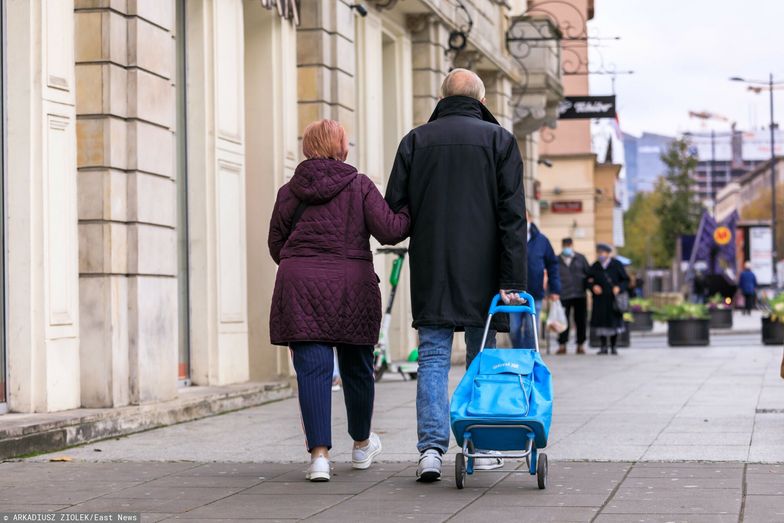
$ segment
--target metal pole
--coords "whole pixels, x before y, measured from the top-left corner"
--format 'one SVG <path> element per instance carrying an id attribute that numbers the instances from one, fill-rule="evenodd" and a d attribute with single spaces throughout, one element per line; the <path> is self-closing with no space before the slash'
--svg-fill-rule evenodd
<path id="1" fill-rule="evenodd" d="M 777 258 L 777 235 L 776 237 L 777 224 L 776 205 L 777 207 L 776 194 L 776 166 L 775 143 L 774 103 L 773 82 L 773 74 L 770 73 L 769 81 L 770 97 L 770 135 L 771 157 L 771 209 L 772 257 L 773 264 L 772 268 L 773 282 L 774 287 L 778 287 L 777 266 L 776 268 Z"/>
<path id="2" fill-rule="evenodd" d="M 711 133 L 711 157 L 709 178 L 708 187 L 709 197 L 711 198 L 712 206 L 712 213 L 715 219 L 716 215 L 716 202 L 715 193 L 717 192 L 715 189 L 716 180 L 715 173 L 715 132 L 712 128 Z"/>

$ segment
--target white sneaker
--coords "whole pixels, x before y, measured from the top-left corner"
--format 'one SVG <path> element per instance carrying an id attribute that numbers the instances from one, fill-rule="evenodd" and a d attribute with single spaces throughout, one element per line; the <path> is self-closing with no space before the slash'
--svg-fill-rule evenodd
<path id="1" fill-rule="evenodd" d="M 330 480 L 330 474 L 331 470 L 330 461 L 325 456 L 319 456 L 314 459 L 312 459 L 306 476 L 306 479 L 313 482 L 325 482 Z"/>
<path id="2" fill-rule="evenodd" d="M 434 482 L 441 479 L 442 456 L 436 449 L 428 449 L 421 454 L 418 462 L 417 475 L 418 481 L 423 482 Z"/>
<path id="3" fill-rule="evenodd" d="M 504 458 L 496 457 L 501 455 L 496 451 L 477 451 L 477 453 L 481 453 L 488 457 L 474 458 L 474 470 L 492 470 L 500 468 L 504 466 Z"/>
<path id="4" fill-rule="evenodd" d="M 352 468 L 357 469 L 365 469 L 369 468 L 373 460 L 382 450 L 382 445 L 380 439 L 377 434 L 371 432 L 369 438 L 368 444 L 362 448 L 354 448 L 352 452 Z"/>

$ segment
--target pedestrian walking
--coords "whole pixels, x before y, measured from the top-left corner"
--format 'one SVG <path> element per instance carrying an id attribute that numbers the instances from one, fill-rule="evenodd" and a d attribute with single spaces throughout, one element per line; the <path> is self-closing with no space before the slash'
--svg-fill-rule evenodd
<path id="1" fill-rule="evenodd" d="M 279 190 L 271 219 L 268 244 L 271 256 L 279 266 L 271 304 L 270 333 L 272 344 L 289 346 L 297 378 L 300 408 L 311 462 L 306 478 L 312 481 L 328 481 L 330 477 L 329 451 L 331 447 L 331 393 L 335 347 L 339 364 L 348 420 L 348 431 L 353 440 L 352 467 L 367 469 L 383 447 L 377 435 L 370 432 L 374 397 L 373 351 L 378 340 L 381 317 L 381 297 L 369 242 L 371 235 L 383 244 L 395 244 L 407 236 L 410 220 L 407 208 L 402 205 L 395 214 L 389 207 L 372 181 L 345 162 L 348 151 L 348 138 L 342 126 L 333 120 L 323 120 L 306 126 L 303 137 L 303 153 L 307 159 L 299 164 L 292 179 Z"/>
<path id="2" fill-rule="evenodd" d="M 540 318 L 543 302 L 548 293 L 551 301 L 558 301 L 560 297 L 561 283 L 559 272 L 559 261 L 549 240 L 532 222 L 532 216 L 526 210 L 527 226 L 527 275 L 528 287 L 527 291 L 535 300 L 536 317 Z M 532 328 L 524 328 L 523 321 L 534 321 L 530 315 L 516 314 L 510 314 L 510 336 L 512 343 L 515 347 L 531 348 L 535 346 Z"/>
<path id="3" fill-rule="evenodd" d="M 739 286 L 744 297 L 744 315 L 751 315 L 751 311 L 755 308 L 756 304 L 757 279 L 755 274 L 751 269 L 751 262 L 747 260 L 744 264 L 744 268 L 739 277 Z"/>
<path id="4" fill-rule="evenodd" d="M 413 323 L 420 338 L 416 404 L 419 459 L 416 477 L 421 481 L 428 482 L 440 479 L 443 454 L 447 452 L 450 436 L 448 380 L 454 331 L 465 330 L 467 366 L 479 351 L 488 304 L 499 290 L 505 301 L 515 300 L 517 291 L 526 289 L 526 220 L 524 214 L 523 164 L 515 137 L 500 125 L 484 105 L 485 87 L 477 75 L 465 69 L 453 69 L 442 83 L 442 95 L 428 123 L 413 130 L 400 141 L 385 197 L 395 211 L 410 205 L 412 221 L 410 246 L 411 292 Z M 494 321 L 488 339 L 489 346 L 495 346 L 495 331 L 508 331 L 508 320 L 500 315 Z M 495 468 L 502 465 L 501 459 L 489 457 L 475 459 L 475 467 Z"/>
<path id="5" fill-rule="evenodd" d="M 608 354 L 608 341 L 611 354 L 617 355 L 617 336 L 625 330 L 623 319 L 624 305 L 621 303 L 622 299 L 621 294 L 627 292 L 629 279 L 622 263 L 611 256 L 612 247 L 607 244 L 601 243 L 597 245 L 597 259 L 591 266 L 588 273 L 588 281 L 592 294 L 592 304 L 591 327 L 600 340 L 600 355 Z"/>
<path id="6" fill-rule="evenodd" d="M 584 346 L 586 339 L 587 309 L 587 299 L 586 295 L 589 263 L 583 254 L 574 251 L 572 238 L 563 238 L 562 243 L 562 251 L 559 257 L 559 272 L 561 284 L 560 298 L 565 310 L 567 321 L 567 329 L 558 336 L 559 349 L 555 354 L 566 354 L 570 331 L 569 323 L 570 315 L 574 318 L 576 341 L 576 354 L 585 354 Z"/>

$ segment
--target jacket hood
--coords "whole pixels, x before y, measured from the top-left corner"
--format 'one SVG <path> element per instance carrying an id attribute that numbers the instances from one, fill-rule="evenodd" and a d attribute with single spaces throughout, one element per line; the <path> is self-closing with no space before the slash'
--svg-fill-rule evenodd
<path id="1" fill-rule="evenodd" d="M 439 118 L 452 115 L 471 116 L 498 125 L 499 123 L 485 105 L 478 100 L 466 96 L 456 95 L 441 99 L 436 106 L 429 120 L 431 122 Z"/>
<path id="2" fill-rule="evenodd" d="M 533 240 L 538 236 L 540 235 L 540 232 L 538 228 L 534 223 L 530 223 L 530 239 L 529 241 Z"/>
<path id="3" fill-rule="evenodd" d="M 310 159 L 304 161 L 297 166 L 295 173 L 289 183 L 292 191 L 299 200 L 311 204 L 320 204 L 328 202 L 344 189 L 358 174 L 356 168 L 347 163 L 331 159 Z"/>

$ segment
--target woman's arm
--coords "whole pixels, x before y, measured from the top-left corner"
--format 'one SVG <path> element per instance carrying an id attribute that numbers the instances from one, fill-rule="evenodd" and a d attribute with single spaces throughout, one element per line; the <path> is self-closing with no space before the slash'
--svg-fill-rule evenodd
<path id="1" fill-rule="evenodd" d="M 280 264 L 280 253 L 286 241 L 287 231 L 283 222 L 280 209 L 280 204 L 282 188 L 280 189 L 273 208 L 268 235 L 268 246 L 270 254 L 276 264 Z"/>
<path id="2" fill-rule="evenodd" d="M 398 243 L 408 236 L 410 224 L 410 214 L 407 207 L 403 207 L 398 213 L 393 212 L 389 205 L 373 182 L 365 176 L 363 182 L 365 186 L 363 207 L 366 226 L 371 235 L 384 245 L 393 245 Z"/>

